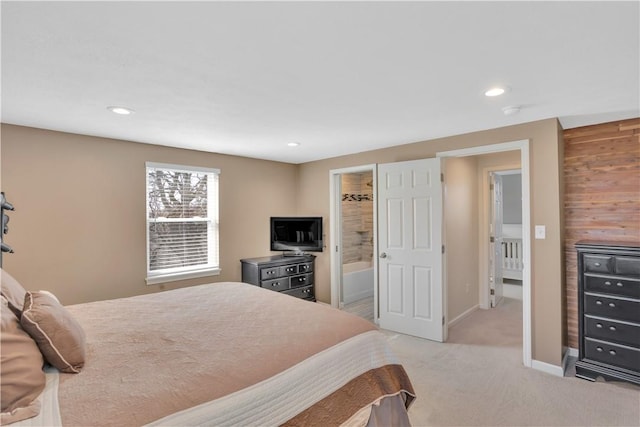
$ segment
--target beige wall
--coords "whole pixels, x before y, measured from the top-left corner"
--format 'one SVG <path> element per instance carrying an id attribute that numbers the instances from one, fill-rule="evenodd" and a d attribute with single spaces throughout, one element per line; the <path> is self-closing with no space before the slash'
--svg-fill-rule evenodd
<path id="1" fill-rule="evenodd" d="M 444 201 L 446 261 L 447 305 L 447 318 L 449 322 L 453 321 L 462 314 L 478 305 L 479 288 L 478 275 L 478 220 L 479 212 L 478 195 L 476 182 L 477 176 L 477 161 L 475 157 L 465 157 L 463 158 L 449 158 L 445 160 L 445 197 Z"/>
<path id="2" fill-rule="evenodd" d="M 49 289 L 58 294 L 65 304 L 139 294 L 212 281 L 208 278 L 153 286 L 145 286 L 144 161 L 150 161 L 220 167 L 221 274 L 214 281 L 240 280 L 240 258 L 268 255 L 268 216 L 293 214 L 323 216 L 327 246 L 329 232 L 329 170 L 375 163 L 384 163 L 433 157 L 439 152 L 524 139 L 530 139 L 530 153 L 532 224 L 547 225 L 547 240 L 533 240 L 532 261 L 532 349 L 533 359 L 560 366 L 562 356 L 562 271 L 560 181 L 562 143 L 556 118 L 524 124 L 404 145 L 297 165 L 272 162 L 12 126 L 2 124 L 2 186 L 18 210 L 11 216 L 11 230 L 7 240 L 17 252 L 5 258 L 5 267 L 30 289 Z M 329 252 L 317 253 L 316 274 L 316 293 L 319 300 L 326 302 L 331 300 Z"/>
<path id="3" fill-rule="evenodd" d="M 433 157 L 439 152 L 526 139 L 530 140 L 531 204 L 531 224 L 547 225 L 547 240 L 534 240 L 532 247 L 532 351 L 534 360 L 560 366 L 562 361 L 562 282 L 563 278 L 560 194 L 560 165 L 559 153 L 562 149 L 562 142 L 559 138 L 559 124 L 555 118 L 518 125 L 404 145 L 302 164 L 299 170 L 299 186 L 298 213 L 322 215 L 325 219 L 324 224 L 327 231 L 330 227 L 329 210 L 329 170 L 378 163 L 384 163 Z M 330 302 L 330 277 L 329 252 L 319 253 L 316 264 L 316 295 L 321 301 Z"/>
<path id="4" fill-rule="evenodd" d="M 30 290 L 46 289 L 52 291 L 66 304 L 130 296 L 214 281 L 239 281 L 241 277 L 240 258 L 269 255 L 269 216 L 295 214 L 297 166 L 289 164 L 63 133 L 2 124 L 1 128 L 2 144 L 1 163 L 2 189 L 17 209 L 11 214 L 10 231 L 5 237 L 16 253 L 4 256 L 4 267 Z M 220 251 L 221 275 L 151 286 L 145 285 L 146 267 L 145 202 L 145 161 L 220 168 Z"/>

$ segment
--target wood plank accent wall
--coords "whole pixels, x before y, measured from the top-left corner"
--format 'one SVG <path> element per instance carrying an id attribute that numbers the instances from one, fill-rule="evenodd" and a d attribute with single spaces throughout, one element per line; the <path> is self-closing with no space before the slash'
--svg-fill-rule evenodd
<path id="1" fill-rule="evenodd" d="M 565 191 L 564 199 L 565 219 L 566 297 L 567 343 L 572 348 L 578 348 L 577 283 L 577 257 L 574 245 L 578 240 L 589 240 L 619 242 L 640 242 L 640 118 L 564 130 L 564 169 Z"/>

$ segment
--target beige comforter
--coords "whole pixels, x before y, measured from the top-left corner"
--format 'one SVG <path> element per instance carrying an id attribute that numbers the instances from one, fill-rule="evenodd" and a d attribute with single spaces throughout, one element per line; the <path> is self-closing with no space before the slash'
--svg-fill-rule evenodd
<path id="1" fill-rule="evenodd" d="M 87 337 L 87 361 L 81 374 L 60 374 L 59 396 L 62 425 L 105 426 L 145 425 L 181 411 L 242 391 L 283 372 L 321 352 L 375 330 L 375 325 L 360 318 L 320 305 L 242 283 L 218 283 L 129 298 L 75 305 L 67 307 L 83 326 Z M 287 421 L 290 425 L 341 424 L 359 410 L 387 396 L 402 395 L 408 406 L 413 394 L 410 382 L 401 366 L 394 363 L 372 369 L 354 378 L 346 378 L 344 385 L 325 396 L 319 396 L 315 403 Z M 266 417 L 263 424 L 274 424 Z M 276 395 L 267 398 L 277 399 Z"/>

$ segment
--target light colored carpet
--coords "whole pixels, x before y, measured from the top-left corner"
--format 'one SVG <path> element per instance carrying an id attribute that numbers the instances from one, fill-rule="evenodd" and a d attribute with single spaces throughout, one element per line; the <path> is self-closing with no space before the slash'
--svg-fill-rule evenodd
<path id="1" fill-rule="evenodd" d="M 640 387 L 620 382 L 591 382 L 576 378 L 572 369 L 562 378 L 522 366 L 521 301 L 507 299 L 493 310 L 479 310 L 450 329 L 448 343 L 438 343 L 383 330 L 412 381 L 418 397 L 408 412 L 414 426 L 640 426 Z"/>

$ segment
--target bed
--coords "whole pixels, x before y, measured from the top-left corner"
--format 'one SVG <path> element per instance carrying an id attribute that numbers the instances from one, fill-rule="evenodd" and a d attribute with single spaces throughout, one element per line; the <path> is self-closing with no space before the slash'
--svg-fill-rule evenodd
<path id="1" fill-rule="evenodd" d="M 16 420 L 15 425 L 81 425 L 85 426 L 196 425 L 236 426 L 267 425 L 373 425 L 409 425 L 407 410 L 415 396 L 409 378 L 390 350 L 384 335 L 366 320 L 321 304 L 306 301 L 243 283 L 228 282 L 197 286 L 134 297 L 57 307 L 52 294 L 25 291 L 23 306 L 18 308 L 22 291 L 7 289 L 16 281 L 3 271 L 3 303 L 2 390 L 11 385 L 5 377 L 9 347 L 5 323 L 19 324 L 31 336 L 45 356 L 39 360 L 60 365 L 67 373 L 47 366 L 43 386 L 16 407 L 3 408 L 3 424 Z M 46 315 L 49 309 L 59 325 L 53 327 L 37 317 L 39 300 Z M 71 329 L 65 343 L 56 327 Z M 57 339 L 61 342 L 55 349 L 42 350 Z M 44 339 L 37 328 L 50 330 Z M 72 347 L 66 356 L 63 346 Z"/>

